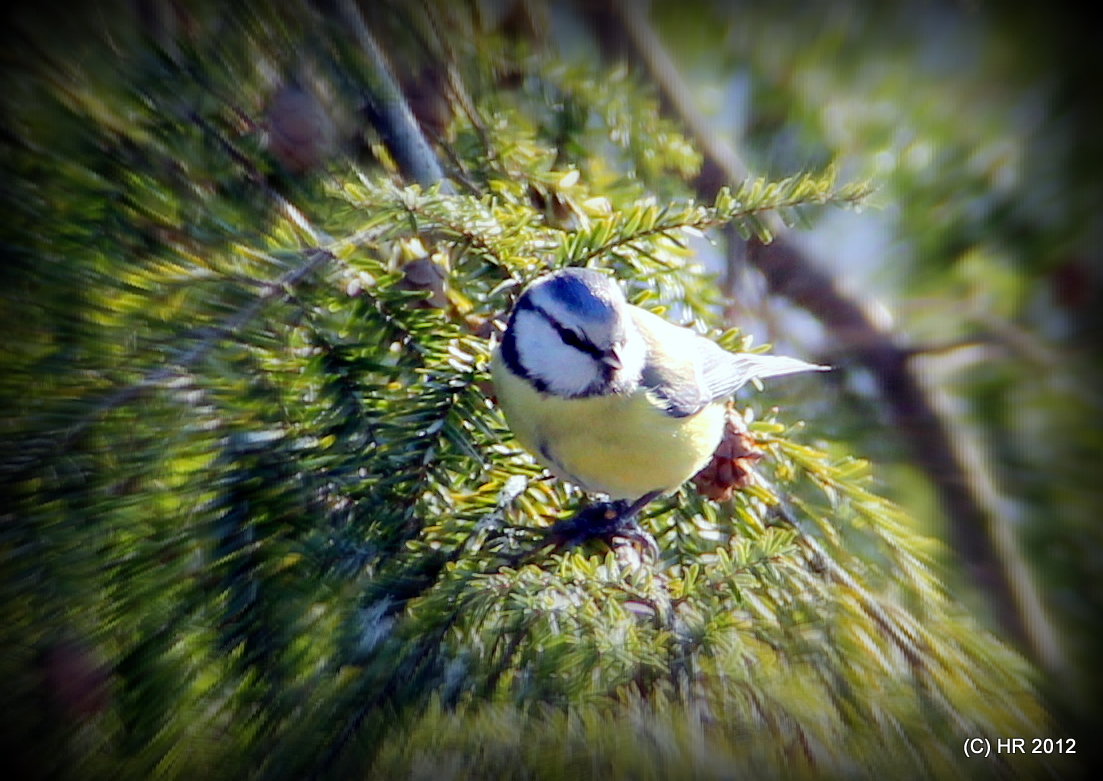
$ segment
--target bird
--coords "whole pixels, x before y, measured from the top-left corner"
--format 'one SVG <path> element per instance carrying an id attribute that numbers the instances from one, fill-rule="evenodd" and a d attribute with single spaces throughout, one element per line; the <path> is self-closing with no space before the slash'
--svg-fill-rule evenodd
<path id="1" fill-rule="evenodd" d="M 606 531 L 634 524 L 635 514 L 654 498 L 671 493 L 705 466 L 723 438 L 727 399 L 749 380 L 831 368 L 789 357 L 729 352 L 704 336 L 627 302 L 619 284 L 610 276 L 591 268 L 569 267 L 547 273 L 532 281 L 517 298 L 491 360 L 491 376 L 499 407 L 517 441 L 554 475 L 589 494 L 607 497 L 608 501 L 573 518 L 571 529 L 599 526 Z"/>

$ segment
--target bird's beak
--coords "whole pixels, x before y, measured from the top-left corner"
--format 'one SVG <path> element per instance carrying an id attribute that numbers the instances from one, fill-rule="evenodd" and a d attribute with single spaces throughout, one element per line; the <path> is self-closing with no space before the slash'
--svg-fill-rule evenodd
<path id="1" fill-rule="evenodd" d="M 621 357 L 621 347 L 615 345 L 601 356 L 601 362 L 615 370 L 619 370 L 624 366 Z"/>

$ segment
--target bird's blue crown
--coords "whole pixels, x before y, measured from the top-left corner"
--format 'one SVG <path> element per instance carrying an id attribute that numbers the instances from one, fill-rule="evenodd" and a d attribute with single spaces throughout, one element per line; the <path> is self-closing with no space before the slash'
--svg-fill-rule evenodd
<path id="1" fill-rule="evenodd" d="M 547 282 L 547 292 L 553 297 L 559 300 L 580 317 L 592 321 L 608 321 L 615 316 L 614 300 L 617 293 L 614 282 L 607 277 L 593 270 L 577 268 L 569 268 L 556 273 Z"/>

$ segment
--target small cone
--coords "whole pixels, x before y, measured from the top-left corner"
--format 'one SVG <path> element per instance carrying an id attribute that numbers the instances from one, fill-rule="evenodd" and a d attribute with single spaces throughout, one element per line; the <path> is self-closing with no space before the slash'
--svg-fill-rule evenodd
<path id="1" fill-rule="evenodd" d="M 750 479 L 750 468 L 764 455 L 756 448 L 754 440 L 748 431 L 742 417 L 736 411 L 730 402 L 727 407 L 724 433 L 721 441 L 710 461 L 692 480 L 699 493 L 715 501 L 725 501 L 731 498 L 735 490 L 745 487 Z"/>

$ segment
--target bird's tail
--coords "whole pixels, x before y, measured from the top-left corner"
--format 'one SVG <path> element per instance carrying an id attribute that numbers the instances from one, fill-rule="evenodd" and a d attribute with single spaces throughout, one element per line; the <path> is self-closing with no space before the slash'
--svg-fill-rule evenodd
<path id="1" fill-rule="evenodd" d="M 814 364 L 791 357 L 759 354 L 741 353 L 734 356 L 739 364 L 744 381 L 756 378 L 763 378 L 774 377 L 809 371 L 823 371 L 832 370 L 830 366 Z"/>

